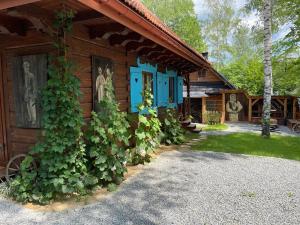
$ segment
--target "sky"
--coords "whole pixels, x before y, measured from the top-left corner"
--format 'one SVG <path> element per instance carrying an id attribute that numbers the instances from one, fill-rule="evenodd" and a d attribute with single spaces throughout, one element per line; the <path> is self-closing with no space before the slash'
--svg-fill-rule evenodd
<path id="1" fill-rule="evenodd" d="M 206 15 L 207 17 L 207 10 L 205 2 L 210 0 L 193 0 L 195 6 L 195 10 L 198 17 L 201 19 L 205 18 Z M 242 20 L 244 23 L 250 25 L 248 26 L 252 26 L 256 24 L 259 20 L 258 16 L 254 13 L 253 14 L 246 16 L 243 17 Z M 243 7 L 244 7 L 247 1 L 245 0 L 232 0 L 234 3 L 234 9 L 237 11 Z"/>
<path id="2" fill-rule="evenodd" d="M 207 15 L 207 10 L 205 2 L 210 0 L 193 0 L 195 7 L 195 11 L 199 19 L 204 19 Z M 254 12 L 251 14 L 242 16 L 242 22 L 250 27 L 254 26 L 255 25 L 259 22 L 259 18 L 257 14 Z M 277 33 L 273 35 L 273 41 L 275 41 L 283 37 L 288 33 L 290 26 L 290 24 L 286 24 L 288 25 L 283 26 Z M 232 0 L 234 3 L 234 9 L 237 11 L 242 8 L 244 7 L 247 2 L 247 0 Z"/>

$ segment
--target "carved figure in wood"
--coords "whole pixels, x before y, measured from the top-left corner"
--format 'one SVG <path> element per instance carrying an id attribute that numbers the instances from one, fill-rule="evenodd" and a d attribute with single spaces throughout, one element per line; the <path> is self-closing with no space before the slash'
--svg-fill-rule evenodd
<path id="1" fill-rule="evenodd" d="M 30 71 L 30 64 L 28 61 L 24 61 L 23 64 L 24 77 L 25 83 L 25 87 L 24 100 L 26 104 L 28 119 L 29 122 L 33 125 L 35 125 L 37 121 L 37 111 L 36 107 L 37 93 L 35 81 L 35 75 L 31 72 Z"/>
<path id="2" fill-rule="evenodd" d="M 113 72 L 110 70 L 111 69 L 107 67 L 106 70 L 106 82 L 105 84 L 110 87 L 108 87 L 106 88 L 112 89 L 112 82 Z M 111 97 L 109 92 L 108 92 L 105 94 L 108 99 L 111 100 L 112 96 Z"/>
<path id="3" fill-rule="evenodd" d="M 236 94 L 230 94 L 230 99 L 226 104 L 226 110 L 229 114 L 229 121 L 234 122 L 240 121 L 239 120 L 239 113 L 243 108 L 243 107 L 239 101 L 237 99 Z"/>
<path id="4" fill-rule="evenodd" d="M 100 102 L 103 98 L 105 94 L 105 89 L 104 87 L 106 83 L 106 80 L 102 69 L 99 65 L 98 70 L 98 75 L 96 81 L 96 87 L 97 97 L 97 101 Z"/>

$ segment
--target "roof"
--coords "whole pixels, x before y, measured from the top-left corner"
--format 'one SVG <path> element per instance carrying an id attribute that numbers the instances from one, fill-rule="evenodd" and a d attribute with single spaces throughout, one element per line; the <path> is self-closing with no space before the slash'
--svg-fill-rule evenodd
<path id="1" fill-rule="evenodd" d="M 154 14 L 142 4 L 140 0 L 67 0 L 67 4 L 79 3 L 89 8 L 99 12 L 103 15 L 106 16 L 130 29 L 135 32 L 143 36 L 161 46 L 169 50 L 181 58 L 187 60 L 188 64 L 182 64 L 186 71 L 195 70 L 200 67 L 211 67 L 211 64 L 198 52 L 183 41 Z M 16 7 L 31 3 L 44 2 L 52 2 L 49 0 L 45 1 L 39 0 L 0 0 L 0 9 L 5 9 L 13 7 Z M 55 2 L 57 1 L 51 0 Z"/>
<path id="2" fill-rule="evenodd" d="M 207 97 L 210 95 L 219 94 L 227 88 L 222 85 L 216 83 L 216 85 L 205 85 L 205 82 L 198 82 L 196 83 L 191 83 L 190 88 L 190 97 L 193 98 L 198 98 Z M 187 97 L 187 88 L 185 85 L 183 88 L 183 96 L 186 97 Z"/>
<path id="3" fill-rule="evenodd" d="M 161 30 L 163 31 L 175 39 L 181 44 L 186 47 L 195 54 L 197 55 L 207 62 L 209 61 L 201 54 L 191 47 L 186 43 L 174 32 L 167 26 L 153 13 L 139 0 L 118 0 L 122 2 L 123 2 L 140 15 L 146 19 Z"/>

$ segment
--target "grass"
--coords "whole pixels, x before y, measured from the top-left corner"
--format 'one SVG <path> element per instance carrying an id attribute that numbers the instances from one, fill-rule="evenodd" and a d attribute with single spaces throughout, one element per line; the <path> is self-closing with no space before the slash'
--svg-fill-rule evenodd
<path id="1" fill-rule="evenodd" d="M 200 135 L 198 133 L 194 133 L 187 131 L 185 131 L 184 137 L 184 141 L 185 143 L 197 138 L 199 138 Z"/>
<path id="2" fill-rule="evenodd" d="M 282 158 L 291 159 L 300 161 L 300 137 L 290 137 L 286 136 L 274 135 L 269 139 L 263 138 L 259 134 L 247 133 L 237 133 L 233 134 L 218 136 L 208 136 L 207 139 L 200 142 L 195 143 L 192 147 L 193 150 L 222 152 L 253 155 L 264 156 L 268 156 Z"/>
<path id="3" fill-rule="evenodd" d="M 202 130 L 205 131 L 220 131 L 228 129 L 228 125 L 224 124 L 216 124 L 214 125 L 209 125 L 202 127 Z"/>

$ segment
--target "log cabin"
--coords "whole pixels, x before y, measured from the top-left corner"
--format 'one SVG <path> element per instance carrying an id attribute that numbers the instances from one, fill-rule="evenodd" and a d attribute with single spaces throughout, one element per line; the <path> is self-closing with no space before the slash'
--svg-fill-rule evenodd
<path id="1" fill-rule="evenodd" d="M 183 87 L 183 97 L 185 102 L 189 101 L 190 114 L 193 118 L 193 122 L 200 123 L 208 123 L 206 114 L 212 112 L 217 112 L 219 115 L 219 122 L 241 122 L 260 123 L 262 119 L 263 103 L 263 96 L 251 96 L 245 91 L 237 88 L 223 75 L 211 67 L 210 69 L 202 68 L 189 74 L 189 83 Z M 271 101 L 271 117 L 277 124 L 284 125 L 291 127 L 300 119 L 299 109 L 300 110 L 298 98 L 295 96 L 277 96 L 273 95 Z M 208 53 L 202 53 L 205 58 L 208 59 Z M 230 107 L 234 105 L 236 110 L 236 112 Z"/>
<path id="2" fill-rule="evenodd" d="M 0 5 L 0 166 L 4 167 L 12 156 L 21 153 L 26 153 L 37 141 L 41 132 L 41 116 L 42 112 L 39 107 L 40 89 L 47 83 L 47 76 L 48 56 L 52 54 L 54 41 L 51 35 L 53 20 L 56 12 L 63 8 L 71 9 L 76 12 L 73 22 L 73 30 L 67 41 L 70 53 L 70 59 L 74 61 L 77 66 L 75 75 L 80 79 L 80 88 L 83 96 L 80 100 L 85 120 L 90 119 L 91 111 L 95 109 L 95 102 L 103 95 L 100 83 L 107 78 L 107 74 L 113 74 L 113 81 L 116 97 L 122 111 L 133 113 L 137 113 L 137 105 L 143 101 L 142 92 L 147 82 L 152 82 L 152 89 L 154 97 L 154 107 L 161 108 L 177 108 L 180 113 L 188 113 L 188 99 L 183 105 L 183 84 L 189 86 L 189 73 L 201 70 L 213 71 L 212 66 L 203 56 L 194 50 L 185 43 L 142 4 L 137 0 L 37 0 L 1 0 Z"/>
<path id="3" fill-rule="evenodd" d="M 246 91 L 238 89 L 227 80 L 223 75 L 213 69 L 210 71 L 205 71 L 203 75 L 203 70 L 191 73 L 189 77 L 189 90 L 191 114 L 193 117 L 193 122 L 204 123 L 208 122 L 205 114 L 212 112 L 218 112 L 219 116 L 219 122 L 223 123 L 226 122 L 238 122 L 261 123 L 263 110 L 263 96 L 255 96 L 249 95 Z M 289 125 L 291 128 L 294 123 L 300 119 L 298 98 L 294 96 L 277 96 L 273 95 L 271 99 L 271 118 L 276 124 L 283 125 Z M 183 97 L 187 97 L 187 86 L 184 86 L 183 91 L 184 89 Z"/>
<path id="4" fill-rule="evenodd" d="M 189 80 L 189 92 L 191 113 L 194 122 L 205 123 L 204 114 L 208 111 L 216 111 L 221 112 L 225 119 L 223 107 L 222 91 L 229 90 L 236 90 L 235 86 L 230 83 L 225 77 L 214 69 L 207 70 L 205 67 L 195 72 L 190 73 Z M 183 91 L 183 95 L 185 102 L 188 95 L 188 86 L 184 86 Z M 207 53 L 203 55 L 207 57 Z M 224 122 L 224 119 L 221 120 Z"/>

